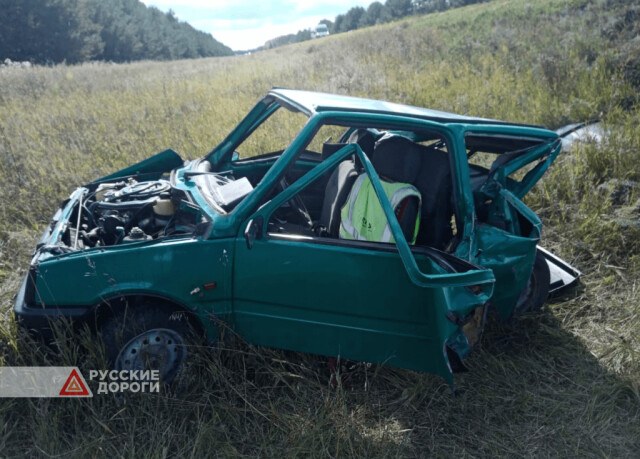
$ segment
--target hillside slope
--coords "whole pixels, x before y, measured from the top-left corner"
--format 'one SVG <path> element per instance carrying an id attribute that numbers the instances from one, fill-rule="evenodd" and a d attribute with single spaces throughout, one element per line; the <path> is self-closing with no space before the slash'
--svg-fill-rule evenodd
<path id="1" fill-rule="evenodd" d="M 294 456 L 368 456 L 401 455 L 475 456 L 634 457 L 640 449 L 640 303 L 637 281 L 640 270 L 640 76 L 639 7 L 623 0 L 498 0 L 239 57 L 169 62 L 0 69 L 0 311 L 0 358 L 5 365 L 60 364 L 60 357 L 17 335 L 11 314 L 11 299 L 25 273 L 32 247 L 60 201 L 77 185 L 171 147 L 190 159 L 207 153 L 272 85 L 370 97 L 461 113 L 557 127 L 570 122 L 600 118 L 607 134 L 602 142 L 583 143 L 562 154 L 527 200 L 545 223 L 543 244 L 585 272 L 580 287 L 521 320 L 517 328 L 488 332 L 481 348 L 467 360 L 471 372 L 456 376 L 457 396 L 437 377 L 380 366 L 355 365 L 348 386 L 333 387 L 321 358 L 249 347 L 233 340 L 214 352 L 193 350 L 194 359 L 170 394 L 126 397 L 122 406 L 107 396 L 64 404 L 39 400 L 0 400 L 0 443 L 4 455 L 82 455 L 88 451 L 107 456 L 207 455 Z M 62 363 L 102 369 L 101 352 L 81 353 L 68 341 L 62 343 Z M 83 344 L 95 347 L 95 340 L 85 335 Z"/>

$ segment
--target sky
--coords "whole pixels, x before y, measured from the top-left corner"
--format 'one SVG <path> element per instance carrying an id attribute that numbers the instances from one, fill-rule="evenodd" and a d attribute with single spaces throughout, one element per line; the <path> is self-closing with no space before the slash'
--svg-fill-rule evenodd
<path id="1" fill-rule="evenodd" d="M 375 0 L 277 0 L 271 1 L 249 0 L 140 0 L 148 6 L 154 6 L 164 12 L 171 9 L 181 21 L 186 21 L 196 29 L 211 33 L 215 39 L 235 50 L 247 50 L 262 46 L 267 40 L 286 34 L 295 33 L 300 30 L 315 27 L 321 19 L 328 19 L 333 21 L 336 15 L 345 13 L 354 6 L 367 6 Z"/>

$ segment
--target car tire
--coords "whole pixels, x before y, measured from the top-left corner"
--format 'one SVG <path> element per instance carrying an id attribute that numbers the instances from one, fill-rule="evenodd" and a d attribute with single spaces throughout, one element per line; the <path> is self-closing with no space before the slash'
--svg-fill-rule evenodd
<path id="1" fill-rule="evenodd" d="M 170 384 L 180 371 L 187 357 L 187 345 L 195 340 L 197 336 L 187 317 L 186 313 L 163 305 L 146 303 L 138 306 L 125 308 L 105 320 L 101 328 L 102 337 L 108 362 L 111 368 L 118 371 L 153 370 L 158 370 L 160 379 L 163 384 Z"/>
<path id="2" fill-rule="evenodd" d="M 550 286 L 550 271 L 545 257 L 540 251 L 536 251 L 536 254 L 532 272 L 526 287 L 522 290 L 513 314 L 516 315 L 535 310 L 541 309 L 548 297 Z"/>

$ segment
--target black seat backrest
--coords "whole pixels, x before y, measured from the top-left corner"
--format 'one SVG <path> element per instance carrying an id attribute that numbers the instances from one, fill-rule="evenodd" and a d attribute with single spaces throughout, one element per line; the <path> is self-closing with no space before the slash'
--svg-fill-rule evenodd
<path id="1" fill-rule="evenodd" d="M 421 168 L 422 156 L 418 145 L 406 137 L 392 134 L 386 134 L 376 142 L 372 162 L 377 173 L 383 180 L 410 184 L 415 186 L 414 184 Z M 407 241 L 412 241 L 414 236 L 416 219 L 421 211 L 419 204 L 420 200 L 416 197 L 408 197 L 396 207 L 396 216 Z"/>
<path id="2" fill-rule="evenodd" d="M 374 166 L 380 175 L 389 179 L 413 184 L 420 192 L 422 201 L 421 210 L 420 228 L 416 241 L 416 245 L 424 245 L 444 249 L 453 236 L 451 225 L 451 218 L 453 214 L 453 184 L 448 153 L 431 146 L 426 146 L 416 143 L 405 137 L 388 133 L 376 143 L 373 160 Z M 397 152 L 398 154 L 394 156 L 386 152 Z"/>
<path id="3" fill-rule="evenodd" d="M 376 142 L 376 136 L 368 129 L 361 128 L 357 129 L 349 136 L 348 143 L 357 143 L 360 147 L 365 155 L 371 160 L 373 156 Z M 354 158 L 356 166 L 360 172 L 365 168 L 364 167 L 357 155 Z"/>
<path id="4" fill-rule="evenodd" d="M 376 142 L 372 162 L 374 167 L 379 176 L 384 179 L 390 181 L 414 184 L 421 166 L 421 155 L 419 150 L 419 146 L 409 139 L 405 137 L 388 133 L 383 136 Z"/>
<path id="5" fill-rule="evenodd" d="M 440 249 L 444 249 L 453 237 L 451 225 L 451 218 L 454 212 L 453 203 L 453 183 L 448 153 L 432 147 L 417 145 L 421 149 L 422 163 L 414 184 L 422 195 L 421 218 L 420 229 L 416 241 L 416 245 L 424 245 Z"/>
<path id="6" fill-rule="evenodd" d="M 372 157 L 376 140 L 376 135 L 368 129 L 360 128 L 351 133 L 346 142 L 331 143 L 327 142 L 323 143 L 322 150 L 322 161 L 324 161 L 345 146 L 349 144 L 357 143 L 370 160 Z M 360 165 L 360 159 L 355 157 L 356 165 Z"/>

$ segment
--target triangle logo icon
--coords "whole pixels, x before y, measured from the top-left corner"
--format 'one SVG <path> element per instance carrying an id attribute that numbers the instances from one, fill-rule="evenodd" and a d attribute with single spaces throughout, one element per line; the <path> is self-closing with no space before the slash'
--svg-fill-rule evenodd
<path id="1" fill-rule="evenodd" d="M 60 391 L 59 396 L 91 396 L 91 395 L 83 381 L 83 378 L 79 375 L 77 370 L 74 368 L 71 372 L 65 383 Z"/>

